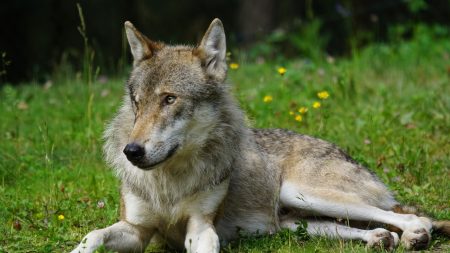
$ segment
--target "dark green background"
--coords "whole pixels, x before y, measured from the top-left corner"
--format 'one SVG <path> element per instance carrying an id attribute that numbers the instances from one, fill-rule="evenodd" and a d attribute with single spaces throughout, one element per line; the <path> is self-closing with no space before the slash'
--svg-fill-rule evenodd
<path id="1" fill-rule="evenodd" d="M 149 37 L 167 42 L 195 44 L 210 22 L 215 17 L 221 18 L 225 26 L 230 46 L 237 48 L 246 48 L 278 28 L 288 28 L 295 23 L 306 24 L 309 20 L 320 19 L 323 23 L 320 31 L 329 38 L 326 44 L 326 51 L 333 55 L 344 55 L 349 53 L 352 46 L 361 46 L 367 43 L 389 40 L 389 28 L 402 23 L 406 27 L 419 23 L 437 23 L 447 27 L 450 22 L 450 0 L 381 0 L 377 1 L 361 0 L 338 1 L 334 0 L 315 1 L 311 0 L 200 0 L 196 1 L 152 0 L 92 0 L 88 1 L 60 0 L 15 0 L 0 2 L 0 19 L 1 29 L 0 52 L 6 54 L 2 60 L 11 62 L 5 68 L 6 74 L 0 79 L 2 83 L 8 82 L 17 83 L 21 81 L 36 80 L 43 83 L 63 62 L 80 69 L 83 47 L 83 41 L 77 30 L 79 19 L 76 3 L 80 3 L 84 11 L 89 39 L 95 51 L 95 64 L 101 67 L 102 73 L 113 74 L 120 69 L 119 60 L 125 55 L 122 32 L 124 20 L 130 20 Z M 282 53 L 292 56 L 288 49 Z M 409 36 L 407 30 L 403 36 Z"/>

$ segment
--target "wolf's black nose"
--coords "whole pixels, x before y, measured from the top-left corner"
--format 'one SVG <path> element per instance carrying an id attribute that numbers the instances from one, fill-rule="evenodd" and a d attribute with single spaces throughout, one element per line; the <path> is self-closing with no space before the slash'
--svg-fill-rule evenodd
<path id="1" fill-rule="evenodd" d="M 135 161 L 143 157 L 145 153 L 145 151 L 144 147 L 136 143 L 130 143 L 129 145 L 128 143 L 123 151 L 127 157 L 127 159 L 131 161 Z"/>

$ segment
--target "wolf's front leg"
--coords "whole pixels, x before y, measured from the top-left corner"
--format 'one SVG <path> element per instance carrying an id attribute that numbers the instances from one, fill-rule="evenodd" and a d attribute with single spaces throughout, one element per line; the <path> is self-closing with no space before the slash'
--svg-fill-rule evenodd
<path id="1" fill-rule="evenodd" d="M 73 250 L 72 253 L 87 253 L 94 252 L 99 246 L 104 245 L 109 250 L 117 252 L 144 252 L 145 249 L 153 233 L 152 230 L 143 228 L 139 226 L 136 226 L 124 221 L 120 221 L 106 228 L 92 231 L 86 235 L 76 249 Z"/>
<path id="2" fill-rule="evenodd" d="M 185 240 L 185 247 L 188 253 L 218 253 L 220 249 L 219 239 L 214 227 L 210 218 L 203 216 L 191 216 L 188 222 L 187 227 L 187 232 Z"/>

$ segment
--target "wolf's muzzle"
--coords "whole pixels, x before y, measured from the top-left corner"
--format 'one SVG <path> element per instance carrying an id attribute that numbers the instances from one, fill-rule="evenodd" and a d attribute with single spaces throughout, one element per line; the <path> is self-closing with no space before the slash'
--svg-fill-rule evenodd
<path id="1" fill-rule="evenodd" d="M 145 153 L 145 148 L 142 146 L 136 143 L 130 143 L 129 145 L 128 143 L 123 151 L 125 154 L 128 160 L 132 162 L 136 162 L 140 160 L 144 157 Z"/>

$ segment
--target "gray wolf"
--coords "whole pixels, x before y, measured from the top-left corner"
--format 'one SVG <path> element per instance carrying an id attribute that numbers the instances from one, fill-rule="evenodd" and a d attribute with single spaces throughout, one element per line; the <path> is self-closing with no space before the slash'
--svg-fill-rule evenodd
<path id="1" fill-rule="evenodd" d="M 250 233 L 272 233 L 284 228 L 296 229 L 298 219 L 306 220 L 308 234 L 339 238 L 363 240 L 369 246 L 391 250 L 401 243 L 408 249 L 422 249 L 428 246 L 432 229 L 449 229 L 449 223 L 433 221 L 429 218 L 405 213 L 406 209 L 395 200 L 392 194 L 378 178 L 334 145 L 322 140 L 280 129 L 252 129 L 247 126 L 244 114 L 232 96 L 226 83 L 226 40 L 221 20 L 214 19 L 197 47 L 173 46 L 150 40 L 136 29 L 129 21 L 124 24 L 133 57 L 133 69 L 126 85 L 126 91 L 121 108 L 106 130 L 104 151 L 108 162 L 114 167 L 121 182 L 121 214 L 120 221 L 108 227 L 90 232 L 73 252 L 92 252 L 102 244 L 109 250 L 121 252 L 143 252 L 152 238 L 158 238 L 172 247 L 198 253 L 220 252 L 220 242 L 226 243 L 238 236 L 238 229 Z M 402 235 L 384 228 L 349 227 L 338 219 L 362 222 L 393 225 Z"/>

